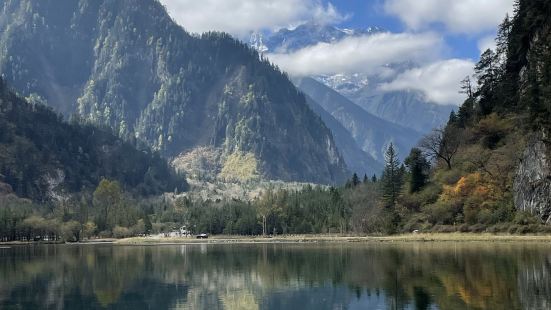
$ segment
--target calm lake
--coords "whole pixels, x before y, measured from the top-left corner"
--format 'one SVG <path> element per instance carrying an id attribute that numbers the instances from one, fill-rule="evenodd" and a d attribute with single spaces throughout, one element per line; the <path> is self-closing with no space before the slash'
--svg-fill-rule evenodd
<path id="1" fill-rule="evenodd" d="M 363 243 L 349 244 L 272 244 L 210 245 L 204 244 L 156 246 L 70 245 L 56 245 L 15 246 L 0 249 L 0 309 L 551 309 L 551 245 L 544 243 Z"/>

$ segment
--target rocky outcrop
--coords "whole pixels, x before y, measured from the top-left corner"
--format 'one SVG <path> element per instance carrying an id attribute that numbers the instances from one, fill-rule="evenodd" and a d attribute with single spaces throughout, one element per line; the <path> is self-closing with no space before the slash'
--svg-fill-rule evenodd
<path id="1" fill-rule="evenodd" d="M 551 224 L 551 159 L 548 154 L 550 150 L 546 134 L 542 133 L 536 138 L 530 140 L 523 154 L 517 170 L 513 185 L 515 206 L 519 210 L 525 211 L 537 216 L 545 223 Z"/>

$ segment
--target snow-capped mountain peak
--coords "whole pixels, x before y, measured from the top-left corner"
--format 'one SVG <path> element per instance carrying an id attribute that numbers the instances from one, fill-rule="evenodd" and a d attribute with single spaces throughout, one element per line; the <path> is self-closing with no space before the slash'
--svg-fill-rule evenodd
<path id="1" fill-rule="evenodd" d="M 327 25 L 312 23 L 306 23 L 293 28 L 283 28 L 269 35 L 265 36 L 257 32 L 252 33 L 249 41 L 251 46 L 261 52 L 271 51 L 269 52 L 284 53 L 291 52 L 320 43 L 331 43 L 339 41 L 347 37 L 370 35 L 384 30 L 378 27 L 372 27 L 361 29 L 339 28 L 331 25 Z"/>
<path id="2" fill-rule="evenodd" d="M 249 45 L 261 53 L 265 53 L 265 52 L 269 51 L 269 49 L 264 43 L 264 35 L 260 32 L 255 32 L 257 31 L 253 32 L 252 31 L 249 41 Z"/>
<path id="3" fill-rule="evenodd" d="M 328 75 L 323 75 L 315 76 L 314 78 L 319 81 L 342 94 L 348 94 L 356 92 L 368 86 L 369 84 L 369 80 L 367 75 L 358 73 L 354 74 L 346 74 L 338 73 L 340 74 Z"/>

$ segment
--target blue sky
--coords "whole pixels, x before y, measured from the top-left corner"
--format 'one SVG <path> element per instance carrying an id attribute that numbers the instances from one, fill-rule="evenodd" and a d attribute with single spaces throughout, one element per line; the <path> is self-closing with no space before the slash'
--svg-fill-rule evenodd
<path id="1" fill-rule="evenodd" d="M 400 32 L 405 30 L 399 19 L 388 15 L 384 11 L 384 1 L 350 0 L 348 1 L 332 1 L 331 3 L 337 7 L 339 11 L 341 11 L 350 16 L 343 24 L 344 26 L 354 28 L 360 28 L 372 25 L 375 26 L 383 27 L 388 30 L 394 32 Z"/>
<path id="2" fill-rule="evenodd" d="M 420 90 L 430 102 L 441 104 L 460 104 L 464 99 L 458 93 L 459 83 L 465 76 L 473 74 L 473 67 L 482 50 L 493 47 L 493 40 L 497 26 L 508 12 L 512 12 L 514 0 L 200 0 L 160 0 L 174 19 L 188 31 L 198 33 L 211 30 L 224 31 L 246 41 L 252 32 L 271 32 L 309 22 L 328 24 L 344 28 L 364 28 L 376 25 L 388 31 L 383 33 L 350 38 L 328 44 L 316 44 L 293 52 L 277 51 L 268 51 L 266 56 L 288 73 L 295 76 L 306 75 L 361 74 L 372 77 L 384 77 L 385 83 L 378 86 L 384 90 Z M 409 62 L 416 65 L 405 71 L 392 71 L 386 64 Z"/>
<path id="3" fill-rule="evenodd" d="M 403 23 L 398 16 L 389 14 L 385 10 L 385 1 L 381 0 L 344 0 L 339 1 L 325 1 L 333 5 L 348 18 L 339 24 L 338 26 L 352 28 L 364 28 L 370 26 L 378 26 L 395 33 L 405 32 L 409 30 L 406 24 Z M 479 33 L 461 33 L 459 34 L 448 31 L 443 23 L 434 23 L 429 26 L 429 30 L 438 32 L 442 34 L 448 47 L 447 53 L 449 57 L 474 59 L 478 59 L 480 54 L 479 43 L 480 39 L 495 35 L 495 27 L 483 27 Z M 495 9 L 498 11 L 505 11 L 512 1 L 503 0 L 504 6 Z M 480 0 L 481 3 L 487 0 Z"/>

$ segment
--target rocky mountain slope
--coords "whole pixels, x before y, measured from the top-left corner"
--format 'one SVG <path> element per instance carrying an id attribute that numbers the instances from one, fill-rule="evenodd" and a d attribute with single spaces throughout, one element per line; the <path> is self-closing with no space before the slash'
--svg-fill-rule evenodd
<path id="1" fill-rule="evenodd" d="M 338 148 L 342 154 L 344 160 L 350 170 L 360 176 L 378 174 L 382 172 L 383 165 L 369 154 L 365 151 L 361 149 L 356 141 L 349 131 L 334 117 L 321 106 L 313 99 L 307 95 L 307 102 L 314 112 L 319 115 L 328 128 L 332 131 L 334 137 Z"/>
<path id="2" fill-rule="evenodd" d="M 67 116 L 75 114 L 92 123 L 109 126 L 122 138 L 152 147 L 168 158 L 193 151 L 196 147 L 211 147 L 221 150 L 223 159 L 234 167 L 242 159 L 264 178 L 329 183 L 341 182 L 348 173 L 330 132 L 308 106 L 304 97 L 284 75 L 250 48 L 225 34 L 215 33 L 193 36 L 174 23 L 160 3 L 154 0 L 79 0 L 7 0 L 0 4 L 0 71 L 7 81 L 25 96 L 33 95 Z"/>

